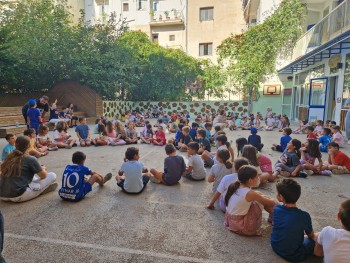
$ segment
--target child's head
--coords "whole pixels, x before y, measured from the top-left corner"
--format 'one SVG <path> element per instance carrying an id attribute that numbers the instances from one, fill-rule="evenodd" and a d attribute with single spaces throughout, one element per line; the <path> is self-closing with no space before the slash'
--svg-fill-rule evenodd
<path id="1" fill-rule="evenodd" d="M 39 135 L 46 135 L 49 131 L 49 129 L 46 125 L 42 124 L 38 127 L 38 131 Z"/>
<path id="2" fill-rule="evenodd" d="M 328 153 L 336 154 L 334 153 L 337 153 L 339 150 L 339 144 L 335 142 L 331 142 L 327 145 Z"/>
<path id="3" fill-rule="evenodd" d="M 86 157 L 85 153 L 84 153 L 80 151 L 75 151 L 77 152 L 73 153 L 72 158 L 72 163 L 78 165 L 83 165 L 85 163 Z"/>
<path id="4" fill-rule="evenodd" d="M 198 129 L 199 125 L 197 122 L 193 122 L 191 126 L 193 130 L 194 129 Z"/>
<path id="5" fill-rule="evenodd" d="M 208 123 L 205 123 L 204 127 L 206 128 L 204 129 L 211 130 L 213 125 L 212 124 L 207 122 Z"/>
<path id="6" fill-rule="evenodd" d="M 176 152 L 176 149 L 174 145 L 172 144 L 166 144 L 165 147 L 165 151 L 167 155 L 174 154 L 172 153 Z"/>
<path id="7" fill-rule="evenodd" d="M 147 120 L 144 122 L 146 126 L 151 123 Z"/>
<path id="8" fill-rule="evenodd" d="M 135 123 L 133 122 L 129 122 L 128 124 L 128 128 L 131 130 L 133 130 L 135 127 Z"/>
<path id="9" fill-rule="evenodd" d="M 214 129 L 216 133 L 220 131 L 221 130 L 221 126 L 218 125 L 214 127 Z"/>
<path id="10" fill-rule="evenodd" d="M 159 132 L 163 132 L 163 127 L 162 126 L 158 126 L 158 130 Z"/>
<path id="11" fill-rule="evenodd" d="M 333 126 L 332 127 L 332 132 L 335 133 L 340 132 L 340 126 L 336 125 L 335 125 Z"/>
<path id="12" fill-rule="evenodd" d="M 301 187 L 299 183 L 292 179 L 288 178 L 286 179 L 278 180 L 276 184 L 277 194 L 277 199 L 285 204 L 295 204 L 298 200 L 301 194 Z"/>
<path id="13" fill-rule="evenodd" d="M 306 134 L 310 134 L 314 131 L 314 127 L 312 126 L 308 126 L 308 128 L 307 126 L 305 130 Z"/>
<path id="14" fill-rule="evenodd" d="M 189 126 L 185 126 L 182 128 L 182 132 L 184 135 L 188 135 L 190 130 L 190 127 Z"/>
<path id="15" fill-rule="evenodd" d="M 245 165 L 249 165 L 248 159 L 241 157 L 240 158 L 236 158 L 234 161 L 234 168 L 237 173 L 238 171 L 241 167 Z"/>
<path id="16" fill-rule="evenodd" d="M 152 130 L 152 125 L 151 124 L 147 124 L 146 126 L 147 130 Z"/>
<path id="17" fill-rule="evenodd" d="M 322 134 L 325 135 L 330 136 L 331 132 L 331 129 L 327 128 L 324 128 Z"/>
<path id="18" fill-rule="evenodd" d="M 181 133 L 184 126 L 181 122 L 178 126 L 178 129 Z"/>
<path id="19" fill-rule="evenodd" d="M 216 139 L 217 141 L 217 143 L 219 146 L 226 145 L 226 147 L 230 147 L 230 144 L 227 140 L 227 139 L 226 135 L 220 134 L 222 135 L 218 135 Z"/>
<path id="20" fill-rule="evenodd" d="M 236 139 L 236 145 L 238 154 L 241 153 L 242 153 L 243 148 L 247 143 L 248 145 L 248 143 L 247 139 L 242 137 L 243 138 L 240 138 Z"/>
<path id="21" fill-rule="evenodd" d="M 331 121 L 330 124 L 332 125 L 336 125 L 336 121 Z"/>
<path id="22" fill-rule="evenodd" d="M 317 158 L 321 157 L 321 154 L 319 146 L 319 142 L 317 140 L 313 139 L 310 139 L 305 142 L 305 147 L 306 147 L 308 152 L 310 155 L 311 156 Z"/>
<path id="23" fill-rule="evenodd" d="M 257 156 L 257 149 L 253 146 L 249 144 L 248 144 L 244 146 L 242 152 L 242 157 L 244 157 L 248 159 L 249 160 L 249 164 L 255 166 L 259 166 L 259 164 Z"/>
<path id="24" fill-rule="evenodd" d="M 67 123 L 62 121 L 58 121 L 60 122 L 57 122 L 56 127 L 55 127 L 58 132 L 67 131 L 68 127 Z"/>
<path id="25" fill-rule="evenodd" d="M 288 135 L 292 134 L 292 129 L 290 128 L 284 128 L 283 130 L 283 134 L 290 136 Z"/>
<path id="26" fill-rule="evenodd" d="M 86 118 L 84 117 L 79 117 L 79 122 L 81 125 L 85 125 L 86 123 Z"/>
<path id="27" fill-rule="evenodd" d="M 321 120 L 317 120 L 316 123 L 317 126 L 323 126 L 323 121 Z"/>
<path id="28" fill-rule="evenodd" d="M 257 128 L 253 127 L 250 129 L 252 135 L 253 134 L 257 134 L 258 131 Z"/>
<path id="29" fill-rule="evenodd" d="M 227 207 L 229 202 L 229 201 L 233 194 L 237 191 L 241 184 L 245 185 L 249 187 L 255 187 L 259 185 L 260 183 L 260 178 L 255 167 L 248 165 L 244 165 L 239 168 L 238 173 L 238 181 L 235 181 L 237 182 L 231 184 L 228 189 L 225 198 L 225 203 Z"/>
<path id="30" fill-rule="evenodd" d="M 95 124 L 101 124 L 102 122 L 101 118 L 97 118 L 95 121 Z"/>
<path id="31" fill-rule="evenodd" d="M 225 165 L 227 169 L 232 169 L 232 163 L 230 161 L 231 155 L 230 157 L 230 152 L 228 150 L 224 149 L 220 150 L 218 150 L 217 153 L 216 157 L 219 162 L 224 164 Z"/>
<path id="32" fill-rule="evenodd" d="M 301 147 L 301 142 L 297 139 L 293 139 L 287 144 L 287 148 L 289 151 L 296 152 L 300 159 L 300 151 L 299 151 Z"/>
<path id="33" fill-rule="evenodd" d="M 11 145 L 13 145 L 11 146 L 15 145 L 16 140 L 16 136 L 13 134 L 7 134 L 5 137 L 6 141 Z"/>
<path id="34" fill-rule="evenodd" d="M 30 99 L 28 103 L 30 108 L 35 108 L 37 106 L 36 101 L 37 100 L 31 99 Z"/>
<path id="35" fill-rule="evenodd" d="M 98 134 L 104 134 L 105 130 L 105 125 L 101 123 L 102 124 L 98 124 L 97 129 Z"/>
<path id="36" fill-rule="evenodd" d="M 29 137 L 30 138 L 34 138 L 36 137 L 36 133 L 35 129 L 31 128 L 24 130 L 24 134 L 23 132 L 24 135 Z"/>
<path id="37" fill-rule="evenodd" d="M 125 157 L 128 161 L 137 160 L 139 159 L 139 149 L 136 147 L 131 147 L 127 148 L 127 149 L 125 153 Z"/>
<path id="38" fill-rule="evenodd" d="M 196 142 L 191 142 L 187 145 L 188 147 L 188 154 L 190 155 L 194 155 L 198 153 L 199 148 L 199 144 Z"/>
<path id="39" fill-rule="evenodd" d="M 113 123 L 111 121 L 107 121 L 106 124 L 106 128 L 109 133 L 113 132 Z"/>
<path id="40" fill-rule="evenodd" d="M 338 218 L 341 222 L 345 230 L 350 231 L 350 199 L 348 199 L 341 204 L 339 209 Z"/>
<path id="41" fill-rule="evenodd" d="M 162 119 L 158 119 L 158 123 L 161 124 L 163 123 L 163 120 Z"/>
<path id="42" fill-rule="evenodd" d="M 206 137 L 206 131 L 203 129 L 198 129 L 197 132 L 197 137 L 201 139 L 207 138 Z"/>

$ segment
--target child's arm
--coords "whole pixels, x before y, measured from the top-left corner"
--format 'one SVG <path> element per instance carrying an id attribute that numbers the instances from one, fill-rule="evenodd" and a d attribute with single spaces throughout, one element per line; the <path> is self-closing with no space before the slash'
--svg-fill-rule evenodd
<path id="1" fill-rule="evenodd" d="M 77 136 L 79 140 L 83 140 L 82 139 L 80 135 L 79 132 L 76 132 Z"/>
<path id="2" fill-rule="evenodd" d="M 318 242 L 316 242 L 314 250 L 314 255 L 316 256 L 323 257 L 324 255 L 323 248 L 322 244 L 321 246 Z"/>
<path id="3" fill-rule="evenodd" d="M 232 147 L 230 145 L 228 148 L 229 153 L 230 151 L 231 158 L 231 162 L 235 161 L 234 160 L 234 152 Z"/>
<path id="4" fill-rule="evenodd" d="M 185 170 L 186 172 L 187 173 L 191 173 L 193 169 L 193 167 L 192 166 L 188 166 L 188 168 L 187 166 Z"/>
<path id="5" fill-rule="evenodd" d="M 218 200 L 221 195 L 221 193 L 217 192 L 215 192 L 215 193 L 212 197 L 208 205 L 207 206 L 208 209 L 213 209 L 215 208 L 214 205 L 217 200 Z"/>
<path id="6" fill-rule="evenodd" d="M 277 201 L 274 200 L 274 199 L 267 196 L 258 191 L 254 191 L 252 190 L 248 192 L 246 196 L 246 200 L 249 202 L 256 201 L 265 206 L 273 207 L 273 206 L 277 205 Z"/>
<path id="7" fill-rule="evenodd" d="M 291 176 L 296 176 L 300 170 L 301 168 L 301 164 L 300 164 L 297 166 L 296 167 L 292 173 L 291 172 Z"/>

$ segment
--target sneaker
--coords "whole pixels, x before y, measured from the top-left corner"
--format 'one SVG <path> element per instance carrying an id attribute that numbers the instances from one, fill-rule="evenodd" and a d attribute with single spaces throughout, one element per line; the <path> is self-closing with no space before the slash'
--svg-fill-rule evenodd
<path id="1" fill-rule="evenodd" d="M 153 183 L 160 184 L 160 180 L 156 178 L 156 177 L 152 175 L 151 177 L 150 175 L 150 181 Z"/>
<path id="2" fill-rule="evenodd" d="M 305 170 L 304 172 L 309 176 L 314 174 L 315 173 L 311 170 Z"/>
<path id="3" fill-rule="evenodd" d="M 77 147 L 77 143 L 75 143 L 71 146 L 73 147 Z"/>
<path id="4" fill-rule="evenodd" d="M 322 175 L 331 176 L 332 174 L 333 173 L 329 170 L 324 170 L 319 173 Z"/>
<path id="5" fill-rule="evenodd" d="M 58 183 L 54 182 L 56 183 L 53 183 L 46 188 L 41 194 L 41 195 L 46 194 L 50 192 L 55 191 L 58 186 Z"/>
<path id="6" fill-rule="evenodd" d="M 112 178 L 112 173 L 107 173 L 104 177 L 104 184 Z"/>
<path id="7" fill-rule="evenodd" d="M 71 125 L 70 124 L 69 128 L 73 128 L 75 126 Z"/>
<path id="8" fill-rule="evenodd" d="M 275 151 L 276 151 L 276 148 L 275 147 L 271 147 L 272 150 Z"/>
<path id="9" fill-rule="evenodd" d="M 48 148 L 48 151 L 57 151 L 58 149 L 58 147 L 56 146 L 54 147 Z"/>
<path id="10" fill-rule="evenodd" d="M 72 145 L 66 145 L 65 148 L 67 149 L 71 149 L 72 147 Z"/>
<path id="11" fill-rule="evenodd" d="M 308 175 L 306 172 L 302 171 L 298 173 L 297 176 L 297 177 L 306 178 Z"/>

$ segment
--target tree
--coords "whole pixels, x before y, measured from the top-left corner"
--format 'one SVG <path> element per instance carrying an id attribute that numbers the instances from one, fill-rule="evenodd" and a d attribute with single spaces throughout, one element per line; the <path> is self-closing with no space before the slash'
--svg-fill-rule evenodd
<path id="1" fill-rule="evenodd" d="M 232 35 L 223 41 L 217 50 L 220 58 L 220 62 L 227 64 L 227 74 L 235 84 L 238 90 L 244 94 L 247 94 L 249 99 L 249 112 L 251 109 L 251 102 L 253 93 L 258 91 L 260 83 L 263 81 L 265 76 L 271 74 L 275 74 L 275 67 L 277 58 L 282 54 L 289 55 L 302 31 L 301 25 L 304 17 L 304 6 L 300 0 L 282 0 L 278 8 L 262 23 L 252 27 L 242 34 Z"/>

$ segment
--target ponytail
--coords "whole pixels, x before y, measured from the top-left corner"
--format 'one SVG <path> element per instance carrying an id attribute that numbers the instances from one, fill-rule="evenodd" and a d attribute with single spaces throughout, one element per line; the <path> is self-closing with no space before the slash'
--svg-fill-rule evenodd
<path id="1" fill-rule="evenodd" d="M 217 151 L 217 157 L 219 157 L 222 161 L 222 162 L 226 167 L 228 169 L 232 169 L 233 166 L 231 162 L 229 161 L 231 156 L 229 151 L 225 149 L 224 149 Z"/>
<path id="2" fill-rule="evenodd" d="M 301 158 L 300 147 L 301 149 L 301 142 L 299 140 L 295 139 L 294 138 L 291 142 L 294 147 L 295 147 L 295 151 L 298 157 Z"/>
<path id="3" fill-rule="evenodd" d="M 232 169 L 233 165 L 231 161 L 230 162 L 229 160 L 225 162 L 225 167 L 228 169 Z"/>
<path id="4" fill-rule="evenodd" d="M 237 182 L 232 183 L 229 187 L 226 193 L 225 198 L 225 205 L 228 206 L 229 201 L 233 194 L 236 193 L 236 192 L 240 186 L 241 183 L 239 181 L 235 181 Z"/>

